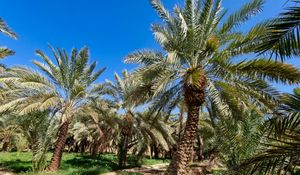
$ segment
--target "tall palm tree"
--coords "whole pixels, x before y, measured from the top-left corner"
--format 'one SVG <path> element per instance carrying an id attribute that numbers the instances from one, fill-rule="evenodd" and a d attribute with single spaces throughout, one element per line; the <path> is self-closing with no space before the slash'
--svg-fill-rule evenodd
<path id="1" fill-rule="evenodd" d="M 279 94 L 267 84 L 265 80 L 291 84 L 299 82 L 300 71 L 291 65 L 281 63 L 268 59 L 260 58 L 256 59 L 234 60 L 238 56 L 254 52 L 254 44 L 253 40 L 256 39 L 262 28 L 253 28 L 246 34 L 236 31 L 237 27 L 254 15 L 260 11 L 264 0 L 253 0 L 247 3 L 239 10 L 235 13 L 229 16 L 225 22 L 221 23 L 224 19 L 225 12 L 221 9 L 221 0 L 185 0 L 185 6 L 181 8 L 180 6 L 175 6 L 173 15 L 165 8 L 159 0 L 151 0 L 153 6 L 163 20 L 163 24 L 155 24 L 151 26 L 156 40 L 161 46 L 164 52 L 157 52 L 149 50 L 138 51 L 125 57 L 125 62 L 130 63 L 137 63 L 141 66 L 132 74 L 135 78 L 143 83 L 134 88 L 139 92 L 143 89 L 149 88 L 152 99 L 159 96 L 162 97 L 166 96 L 173 97 L 183 95 L 188 111 L 188 115 L 185 129 L 168 170 L 170 174 L 185 174 L 188 162 L 192 152 L 192 146 L 194 142 L 199 116 L 200 107 L 206 102 L 210 101 L 215 110 L 223 116 L 239 118 L 238 112 L 242 109 L 246 109 L 250 105 L 257 104 L 259 108 L 270 109 L 276 106 L 274 102 Z M 146 93 L 135 93 L 137 98 L 140 95 Z M 268 99 L 272 99 L 271 103 Z"/>
<path id="2" fill-rule="evenodd" d="M 1 32 L 6 35 L 14 39 L 17 39 L 17 35 L 11 30 L 2 18 L 0 18 L 0 32 Z M 14 53 L 13 51 L 9 49 L 4 47 L 0 47 L 0 59 L 1 59 L 8 56 L 13 55 Z"/>
<path id="3" fill-rule="evenodd" d="M 60 116 L 60 126 L 58 130 L 57 137 L 55 144 L 54 151 L 50 164 L 47 168 L 48 171 L 54 171 L 59 168 L 69 127 L 74 115 L 78 112 L 83 105 L 91 98 L 99 97 L 103 85 L 99 84 L 97 85 L 93 84 L 105 69 L 95 70 L 96 66 L 96 61 L 89 65 L 89 51 L 87 47 L 83 48 L 79 51 L 73 48 L 70 57 L 64 49 L 55 49 L 51 47 L 52 53 L 54 56 L 56 64 L 52 62 L 50 58 L 40 51 L 36 51 L 37 55 L 41 57 L 44 62 L 34 61 L 32 62 L 46 75 L 43 75 L 31 69 L 22 67 L 14 67 L 0 75 L 0 82 L 4 90 L 3 94 L 5 103 L 1 104 L 0 111 L 14 110 L 17 114 L 22 115 L 29 113 L 36 110 L 43 111 L 49 109 L 56 113 L 56 116 Z"/>

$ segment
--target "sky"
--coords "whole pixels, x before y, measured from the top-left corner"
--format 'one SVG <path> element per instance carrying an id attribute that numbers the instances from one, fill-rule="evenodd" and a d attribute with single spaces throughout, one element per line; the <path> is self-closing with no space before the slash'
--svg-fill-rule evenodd
<path id="1" fill-rule="evenodd" d="M 90 48 L 91 60 L 98 62 L 98 68 L 106 67 L 107 69 L 98 81 L 103 81 L 106 79 L 113 79 L 114 71 L 119 73 L 124 69 L 132 70 L 134 65 L 123 64 L 123 59 L 127 54 L 140 49 L 161 49 L 155 41 L 150 29 L 150 24 L 161 22 L 156 13 L 151 6 L 148 0 L 53 0 L 28 0 L 24 1 L 18 0 L 7 0 L 1 2 L 0 11 L 0 15 L 19 36 L 18 40 L 14 40 L 3 35 L 0 35 L 0 45 L 8 47 L 16 52 L 15 55 L 7 58 L 1 62 L 8 66 L 19 65 L 24 65 L 29 67 L 33 67 L 32 60 L 41 60 L 35 54 L 35 50 L 39 49 L 45 52 L 51 57 L 48 46 L 50 44 L 55 47 L 64 48 L 70 52 L 72 48 L 80 48 L 87 45 Z M 275 17 L 287 7 L 285 4 L 286 0 L 266 0 L 262 13 L 251 19 L 246 25 L 242 25 L 241 30 L 246 31 L 259 21 Z M 223 0 L 223 8 L 229 10 L 229 14 L 240 8 L 247 1 L 241 0 Z M 170 9 L 176 4 L 182 4 L 184 0 L 162 0 L 166 7 Z M 293 86 L 274 85 L 280 90 L 284 92 L 292 92 Z M 295 58 L 287 61 L 300 67 L 300 59 Z"/>

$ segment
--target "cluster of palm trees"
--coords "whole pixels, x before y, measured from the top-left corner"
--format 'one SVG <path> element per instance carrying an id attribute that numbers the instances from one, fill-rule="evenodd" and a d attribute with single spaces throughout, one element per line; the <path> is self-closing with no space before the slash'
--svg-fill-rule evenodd
<path id="1" fill-rule="evenodd" d="M 37 70 L 24 67 L 3 68 L 0 75 L 1 95 L 0 110 L 1 114 L 0 137 L 3 150 L 7 150 L 15 137 L 25 138 L 27 146 L 33 153 L 33 170 L 55 171 L 59 169 L 63 153 L 67 150 L 72 151 L 90 152 L 94 156 L 102 152 L 117 152 L 120 168 L 126 167 L 128 153 L 137 155 L 137 160 L 140 164 L 144 155 L 171 158 L 171 162 L 167 170 L 169 174 L 188 174 L 190 162 L 208 160 L 211 167 L 219 163 L 226 168 L 223 173 L 232 174 L 293 173 L 300 160 L 299 119 L 300 92 L 297 88 L 293 94 L 282 94 L 269 84 L 273 82 L 292 85 L 300 83 L 300 70 L 292 65 L 284 63 L 285 59 L 299 55 L 299 45 L 300 7 L 297 5 L 288 9 L 277 18 L 257 24 L 246 33 L 239 30 L 244 23 L 262 10 L 264 0 L 251 0 L 230 16 L 222 9 L 221 0 L 185 0 L 184 6 L 175 6 L 173 12 L 169 12 L 159 0 L 151 0 L 151 4 L 162 20 L 162 23 L 151 25 L 154 36 L 163 51 L 142 50 L 132 53 L 125 57 L 125 62 L 138 64 L 137 68 L 130 72 L 123 71 L 121 76 L 115 73 L 115 80 L 96 84 L 98 78 L 106 69 L 96 69 L 96 62 L 90 63 L 89 48 L 73 49 L 69 55 L 65 49 L 49 47 L 52 52 L 52 59 L 38 49 L 36 53 L 43 61 L 32 61 Z M 0 19 L 0 31 L 15 39 L 17 35 L 9 29 L 2 19 Z M 6 48 L 0 48 L 0 59 L 14 53 Z M 49 149 L 53 149 L 53 155 L 50 164 L 47 165 L 45 154 Z M 241 61 L 240 57 L 247 58 Z"/>

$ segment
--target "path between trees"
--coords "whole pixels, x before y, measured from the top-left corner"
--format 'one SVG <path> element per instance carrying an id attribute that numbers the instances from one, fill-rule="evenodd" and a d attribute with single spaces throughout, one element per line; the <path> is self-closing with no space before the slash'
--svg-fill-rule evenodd
<path id="1" fill-rule="evenodd" d="M 102 174 L 103 175 L 116 175 L 124 173 L 139 173 L 145 175 L 164 175 L 165 172 L 169 164 L 170 163 L 161 163 L 163 164 L 148 165 L 144 165 L 141 167 L 132 168 L 128 169 L 125 169 L 113 172 Z M 206 170 L 219 169 L 223 169 L 220 167 L 224 167 L 223 165 L 219 163 L 215 163 L 213 166 L 209 166 L 207 161 L 204 163 L 200 163 L 194 164 L 191 168 L 190 166 L 189 174 L 196 175 L 204 175 L 204 174 L 208 175 L 212 172 Z M 205 173 L 203 172 L 204 170 L 205 172 Z"/>
<path id="2" fill-rule="evenodd" d="M 120 170 L 118 171 L 107 173 L 101 174 L 104 175 L 115 175 L 120 174 L 125 172 L 136 173 L 140 173 L 146 175 L 159 174 L 163 174 L 163 171 L 164 173 L 166 169 L 169 164 L 170 163 L 161 163 L 163 164 L 148 165 L 144 165 L 140 167 L 133 168 Z"/>

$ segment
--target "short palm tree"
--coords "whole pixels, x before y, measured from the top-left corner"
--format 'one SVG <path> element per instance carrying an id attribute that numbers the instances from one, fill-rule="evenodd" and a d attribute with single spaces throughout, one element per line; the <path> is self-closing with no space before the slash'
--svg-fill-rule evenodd
<path id="1" fill-rule="evenodd" d="M 100 76 L 105 69 L 95 70 L 96 66 L 96 61 L 89 65 L 89 51 L 87 47 L 83 48 L 79 51 L 73 48 L 70 57 L 65 50 L 58 49 L 56 50 L 51 47 L 52 53 L 56 61 L 56 64 L 52 62 L 50 58 L 40 51 L 36 51 L 37 55 L 41 57 L 44 62 L 34 61 L 32 62 L 46 75 L 43 75 L 31 69 L 22 67 L 14 67 L 0 75 L 0 81 L 3 88 L 4 103 L 0 106 L 0 111 L 14 110 L 18 115 L 24 115 L 36 110 L 41 111 L 50 110 L 56 113 L 56 115 L 61 117 L 52 159 L 50 164 L 47 169 L 50 171 L 56 171 L 60 166 L 62 155 L 67 137 L 68 130 L 73 117 L 80 109 L 91 98 L 99 97 L 99 95 L 103 86 L 94 84 L 95 80 Z"/>
<path id="2" fill-rule="evenodd" d="M 169 121 L 165 121 L 163 116 L 164 114 L 163 112 L 155 111 L 154 112 L 151 108 L 142 112 L 137 112 L 134 118 L 133 125 L 134 125 L 133 130 L 133 140 L 135 141 L 135 145 L 133 147 L 137 155 L 139 165 L 141 161 L 144 154 L 153 144 L 156 148 L 160 147 L 163 150 L 168 152 L 172 149 L 175 143 L 173 136 L 174 129 L 171 126 L 171 122 Z"/>
<path id="3" fill-rule="evenodd" d="M 22 133 L 29 144 L 32 152 L 32 170 L 35 172 L 43 171 L 47 165 L 47 152 L 50 146 L 50 145 L 55 137 L 55 134 L 57 130 L 57 124 L 58 120 L 53 115 L 52 117 L 48 110 L 40 112 L 41 111 L 36 111 L 23 116 L 16 116 L 14 117 L 16 121 L 15 122 L 20 128 Z"/>
<path id="4" fill-rule="evenodd" d="M 169 13 L 159 0 L 150 0 L 153 6 L 163 20 L 163 24 L 155 24 L 151 26 L 156 40 L 161 46 L 164 52 L 157 52 L 149 50 L 138 51 L 125 57 L 125 62 L 130 63 L 136 63 L 140 64 L 139 68 L 131 75 L 139 81 L 143 83 L 136 87 L 137 92 L 134 96 L 138 97 L 142 94 L 140 90 L 148 88 L 153 99 L 158 96 L 162 97 L 167 96 L 172 97 L 183 96 L 188 110 L 188 115 L 185 129 L 168 170 L 170 174 L 185 174 L 188 162 L 192 153 L 192 146 L 194 142 L 199 118 L 199 112 L 200 108 L 206 102 L 210 101 L 214 109 L 221 115 L 226 117 L 231 116 L 238 118 L 240 109 L 246 109 L 251 104 L 255 103 L 259 108 L 270 109 L 276 106 L 273 102 L 278 94 L 267 84 L 265 80 L 286 83 L 290 84 L 299 82 L 300 71 L 291 65 L 285 64 L 262 58 L 256 59 L 246 59 L 242 61 L 234 60 L 238 56 L 254 52 L 253 41 L 263 29 L 258 27 L 252 29 L 246 34 L 237 31 L 237 26 L 246 21 L 253 15 L 257 14 L 261 9 L 264 0 L 252 0 L 244 5 L 242 8 L 224 20 L 224 13 L 221 7 L 221 0 L 185 0 L 185 6 L 181 8 L 180 6 L 175 6 L 173 14 Z"/>
<path id="5" fill-rule="evenodd" d="M 84 106 L 82 112 L 76 117 L 77 121 L 72 128 L 75 141 L 79 143 L 80 142 L 85 139 L 91 139 L 91 152 L 92 156 L 96 156 L 100 150 L 102 150 L 106 147 L 113 145 L 110 143 L 116 143 L 117 138 L 119 134 L 119 126 L 122 122 L 122 120 L 117 114 L 115 108 L 110 105 L 112 105 L 109 100 L 105 99 L 95 99 L 90 102 Z"/>
<path id="6" fill-rule="evenodd" d="M 14 39 L 17 39 L 17 35 L 10 29 L 2 18 L 0 18 L 0 32 L 1 32 L 6 35 Z M 0 47 L 0 59 L 2 59 L 3 58 L 11 55 L 15 53 L 13 51 L 9 49 L 4 47 Z"/>

